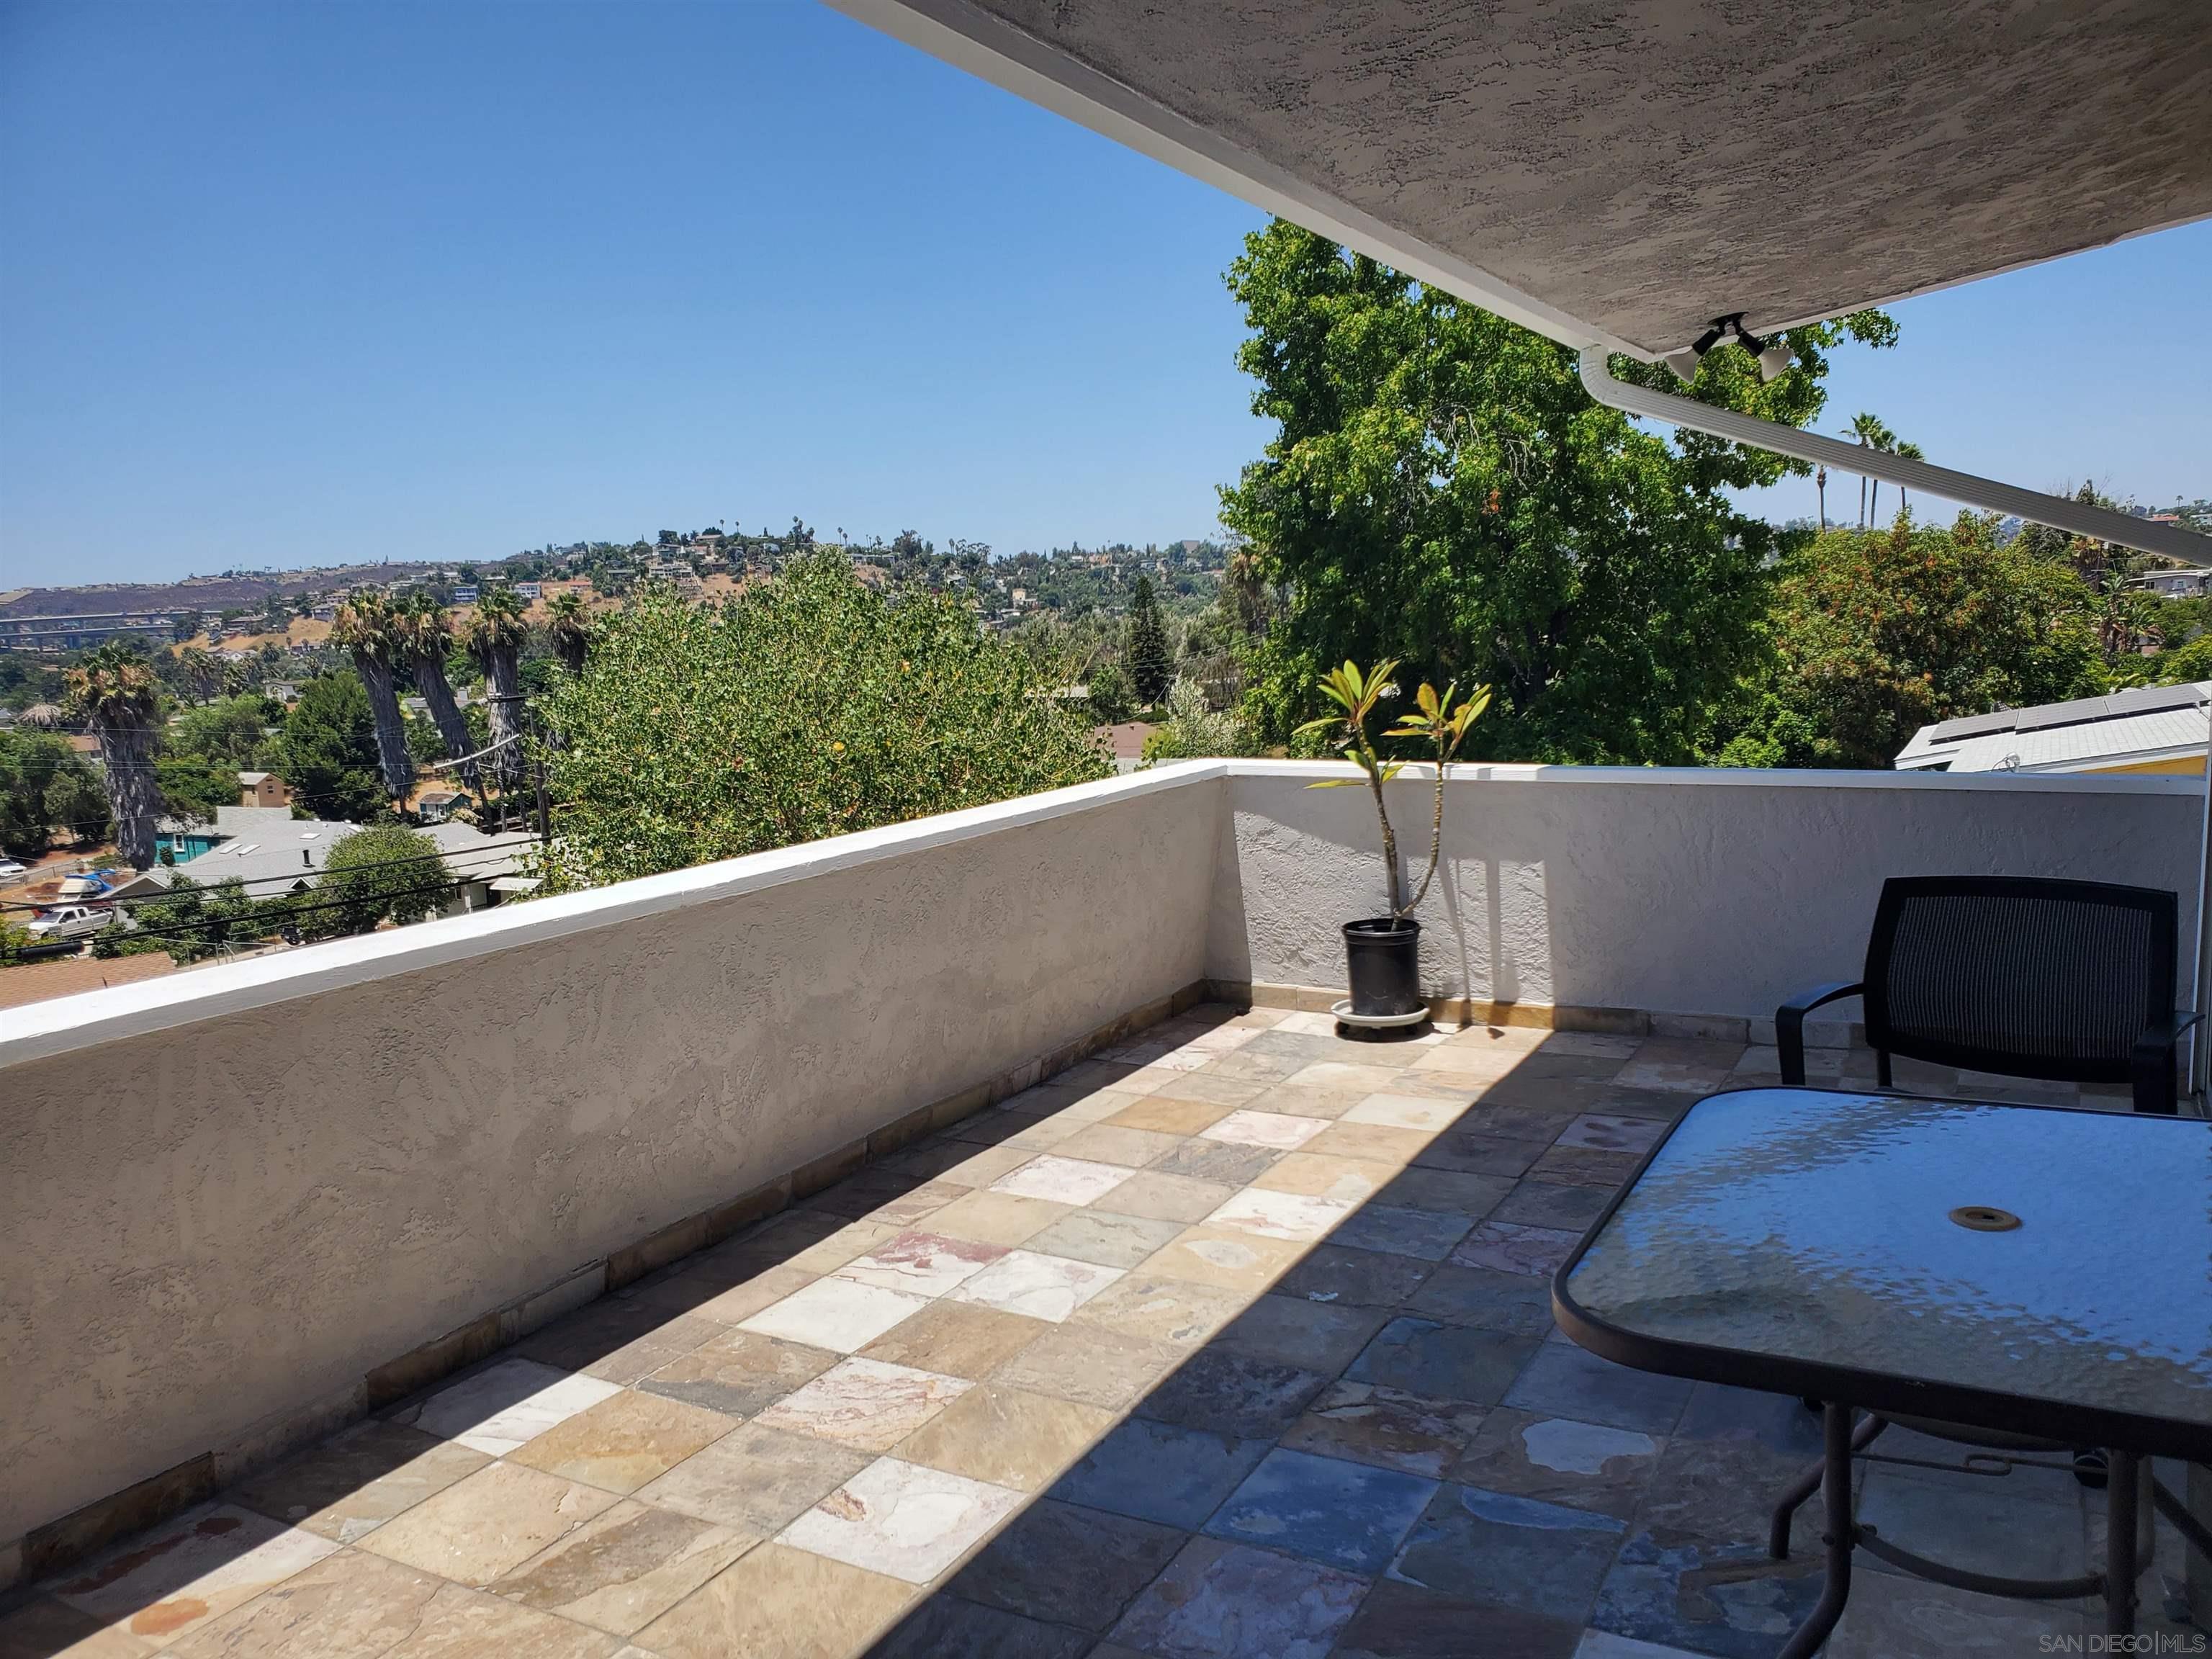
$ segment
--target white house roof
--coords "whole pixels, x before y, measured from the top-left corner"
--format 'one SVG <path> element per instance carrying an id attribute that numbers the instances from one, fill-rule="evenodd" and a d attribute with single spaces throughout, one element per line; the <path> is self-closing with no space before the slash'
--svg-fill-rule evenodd
<path id="1" fill-rule="evenodd" d="M 1549 0 L 1245 0 L 1232 5 L 1108 0 L 830 0 L 839 9 L 1217 185 L 1559 339 L 1651 357 L 1687 345 L 1713 319 L 1739 313 L 1759 331 L 1908 295 L 2212 214 L 2212 8 L 2201 0 L 1691 0 L 1578 7 Z"/>
<path id="2" fill-rule="evenodd" d="M 2203 757 L 2212 714 L 2212 681 L 2168 687 L 2142 688 L 2106 696 L 1964 718 L 1922 727 L 1895 759 L 1897 769 L 1961 772 L 2009 771 L 2065 773 Z"/>
<path id="3" fill-rule="evenodd" d="M 331 848 L 361 828 L 350 823 L 294 819 L 284 811 L 272 814 L 283 823 L 238 836 L 176 866 L 175 873 L 206 886 L 233 879 L 243 880 L 255 897 L 274 896 L 302 882 L 312 886 L 319 878 Z M 520 857 L 537 839 L 519 830 L 489 836 L 469 824 L 452 823 L 422 827 L 414 832 L 428 839 L 440 851 L 446 871 L 455 878 L 480 880 L 517 874 L 521 869 Z"/>
<path id="4" fill-rule="evenodd" d="M 450 822 L 422 827 L 417 832 L 435 842 L 444 857 L 445 866 L 456 878 L 484 879 L 517 875 L 522 868 L 521 858 L 536 842 L 536 836 L 511 830 L 491 836 L 467 823 Z"/>
<path id="5" fill-rule="evenodd" d="M 178 873 L 206 887 L 234 878 L 246 883 L 249 893 L 255 897 L 273 897 L 303 882 L 311 885 L 319 877 L 332 847 L 361 827 L 350 823 L 293 819 L 288 811 L 262 809 L 283 822 L 234 832 L 231 838 L 177 866 Z"/>
<path id="6" fill-rule="evenodd" d="M 278 833 L 283 826 L 294 822 L 290 807 L 270 807 L 224 805 L 217 807 L 212 823 L 174 817 L 164 817 L 156 822 L 161 835 L 190 834 L 205 835 L 219 840 Z M 241 780 L 267 775 L 240 773 Z"/>

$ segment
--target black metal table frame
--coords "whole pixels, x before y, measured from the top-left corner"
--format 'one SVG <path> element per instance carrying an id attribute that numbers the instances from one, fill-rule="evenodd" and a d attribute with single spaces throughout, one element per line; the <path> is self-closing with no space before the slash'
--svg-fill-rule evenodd
<path id="1" fill-rule="evenodd" d="M 1869 1541 L 1856 1522 L 1850 1486 L 1853 1458 L 1888 1417 L 1922 1418 L 2109 1452 L 2107 1550 L 2106 1567 L 2081 1586 L 2106 1596 L 2108 1635 L 2133 1635 L 2139 1562 L 2136 1521 L 2147 1456 L 2212 1464 L 2212 1426 L 2057 1402 L 1887 1372 L 1653 1337 L 1620 1328 L 1579 1306 L 1567 1287 L 1576 1268 L 1696 1105 L 1736 1092 L 1778 1092 L 1771 1085 L 1753 1085 L 1703 1097 L 1672 1122 L 1613 1195 L 1553 1277 L 1554 1320 L 1574 1342 L 1601 1358 L 1639 1370 L 1822 1401 L 1824 1525 L 1826 1575 L 1820 1601 L 1777 1659 L 1809 1659 L 1833 1630 L 1847 1603 L 1854 1551 Z M 1853 1090 L 1815 1090 L 1796 1085 L 1790 1091 L 2082 1115 L 2081 1109 Z M 2151 1480 L 2156 1505 L 2193 1546 L 2212 1559 L 2212 1536 L 2173 1495 Z M 2171 1126 L 2177 1119 L 2123 1112 L 2091 1114 Z M 1911 1571 L 1916 1559 L 1891 1547 L 1873 1552 Z M 1985 1580 L 1971 1587 L 2007 1595 L 1998 1580 Z M 1944 1576 L 1955 1583 L 1972 1577 L 1952 1571 Z M 1875 1415 L 1866 1425 L 1855 1416 L 1862 1409 Z"/>

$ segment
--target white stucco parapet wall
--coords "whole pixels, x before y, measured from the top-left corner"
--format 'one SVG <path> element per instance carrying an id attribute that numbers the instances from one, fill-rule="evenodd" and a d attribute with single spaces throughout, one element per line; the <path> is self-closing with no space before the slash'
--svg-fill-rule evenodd
<path id="1" fill-rule="evenodd" d="M 17 1408 L 0 1417 L 0 1570 L 14 1540 L 155 1477 L 212 1480 L 366 1407 L 379 1369 L 613 1282 L 617 1258 L 741 1198 L 874 1146 L 875 1137 L 1037 1073 L 1041 1062 L 1210 981 L 1323 988 L 1342 983 L 1340 923 L 1376 908 L 1382 878 L 1367 793 L 1305 787 L 1343 769 L 1317 763 L 1192 762 L 992 806 L 0 1012 L 0 1364 Z M 1528 1003 L 1755 1017 L 1801 983 L 1854 971 L 1881 878 L 1931 869 L 2089 877 L 2195 892 L 2199 798 L 2190 780 L 1909 776 L 1474 766 L 1455 769 L 1440 887 L 1423 908 L 1425 978 L 1432 993 Z M 1411 773 L 1391 788 L 1406 856 L 1425 858 L 1431 787 Z"/>
<path id="2" fill-rule="evenodd" d="M 491 909 L 0 1011 L 0 1068 L 115 1040 L 597 929 L 635 923 L 676 910 L 859 868 L 867 864 L 1097 809 L 1115 802 L 1220 779 L 1227 762 L 1194 761 L 980 807 L 643 878 L 596 890 L 496 907 Z"/>
<path id="3" fill-rule="evenodd" d="M 1795 988 L 1857 975 L 1881 883 L 1893 874 L 2004 873 L 2095 880 L 2171 890 L 2182 896 L 2181 996 L 2187 998 L 2201 842 L 2203 786 L 2194 779 L 1469 765 L 1453 768 L 1437 884 L 1420 908 L 1424 987 L 1431 994 L 1517 1004 L 1759 1019 Z M 1386 902 L 1371 798 L 1366 790 L 1308 788 L 1344 769 L 1317 762 L 1231 762 L 1208 933 L 1208 975 L 1218 980 L 1324 987 L 1342 983 L 1341 922 L 1383 910 Z M 1429 853 L 1433 770 L 1409 767 L 1388 795 L 1403 865 L 1416 880 Z"/>
<path id="4" fill-rule="evenodd" d="M 0 1068 L 149 1032 L 740 896 L 1160 791 L 1226 784 L 1233 798 L 1208 917 L 1207 972 L 1224 981 L 1332 984 L 1340 976 L 1334 927 L 1380 907 L 1381 883 L 1370 799 L 1364 791 L 1304 792 L 1309 783 L 1346 774 L 1345 766 L 1314 761 L 1213 760 L 1180 763 L 1091 784 L 567 895 L 0 1011 Z M 1478 896 L 1449 878 L 1453 866 L 1485 866 L 1486 799 L 1511 800 L 1510 790 L 1462 795 L 1486 785 L 1540 785 L 1529 799 L 1565 790 L 1627 791 L 1652 811 L 1635 838 L 1646 848 L 1664 826 L 1685 827 L 1676 800 L 1701 801 L 1698 828 L 1751 828 L 1738 804 L 1702 791 L 1771 793 L 1784 809 L 1771 815 L 1781 840 L 1715 860 L 1685 844 L 1680 874 L 1696 864 L 1740 894 L 1761 873 L 1787 877 L 1775 893 L 1826 909 L 1845 887 L 1833 858 L 1849 850 L 1857 881 L 1897 872 L 1881 811 L 1837 813 L 1822 799 L 1873 796 L 1953 808 L 1919 815 L 1981 829 L 1962 842 L 1937 837 L 1950 859 L 1927 869 L 1992 869 L 2172 887 L 2188 905 L 2195 890 L 2202 785 L 2194 779 L 1481 764 L 1454 767 L 1447 810 L 1445 872 L 1421 916 L 1435 930 L 1437 908 Z M 1431 953 L 1424 968 L 1434 993 L 1715 1012 L 1756 1011 L 1772 988 L 1709 1008 L 1626 1000 L 1625 991 L 1596 982 L 1564 989 L 1498 957 L 1496 975 Z M 1403 859 L 1417 873 L 1426 856 L 1433 769 L 1411 766 L 1389 793 Z M 2027 807 L 2007 836 L 2021 856 L 2010 867 L 1985 863 L 1998 800 Z M 1594 848 L 1627 871 L 1627 844 L 1601 840 Z M 1541 861 L 1504 853 L 1495 878 L 1502 890 L 1510 870 Z M 1778 930 L 1791 912 L 1759 908 L 1763 930 Z M 2183 917 L 2184 979 L 2193 957 L 2193 930 Z M 1279 890 L 1256 896 L 1247 875 L 1272 876 Z M 1624 933 L 1651 908 L 1639 903 L 1619 920 Z M 1262 817 L 1281 829 L 1273 846 L 1255 826 Z M 1647 884 L 1644 890 L 1679 902 L 1692 895 Z M 1814 947 L 1828 959 L 1850 932 Z M 1540 850 L 1556 859 L 1571 843 L 1555 841 Z M 1800 908 L 1795 927 L 1808 932 L 1811 917 Z M 2036 848 L 2033 831 L 2057 832 Z"/>

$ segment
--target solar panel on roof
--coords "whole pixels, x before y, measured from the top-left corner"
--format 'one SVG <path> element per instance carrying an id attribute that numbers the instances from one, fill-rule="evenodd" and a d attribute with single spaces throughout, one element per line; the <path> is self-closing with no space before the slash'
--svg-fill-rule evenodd
<path id="1" fill-rule="evenodd" d="M 2052 705 L 2023 712 L 2015 729 L 2025 732 L 2096 720 L 2200 706 L 2204 700 L 2203 690 L 2194 684 L 2174 686 L 2137 688 L 2102 697 Z"/>
<path id="2" fill-rule="evenodd" d="M 2016 729 L 2017 715 L 2012 711 L 1999 711 L 1992 714 L 1959 718 L 1939 723 L 1929 728 L 1929 737 L 1932 743 L 1952 742 Z"/>

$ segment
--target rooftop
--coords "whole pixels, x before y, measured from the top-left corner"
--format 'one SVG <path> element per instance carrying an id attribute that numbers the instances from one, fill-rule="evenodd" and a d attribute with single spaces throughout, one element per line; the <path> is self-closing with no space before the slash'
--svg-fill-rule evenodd
<path id="1" fill-rule="evenodd" d="M 1200 1006 L 568 1316 L 44 1588 L 1 1626 L 11 1655 L 106 1634 L 112 1652 L 428 1654 L 457 1640 L 476 1650 L 686 1658 L 769 1652 L 831 1655 L 1573 1655 L 1765 1654 L 1819 1592 L 1811 1509 L 1790 1563 L 1765 1556 L 1765 1505 L 1819 1451 L 1817 1420 L 1795 1401 L 1623 1370 L 1553 1334 L 1546 1277 L 1668 1120 L 1711 1090 L 1778 1080 L 1771 1048 L 1475 1026 L 1394 1043 L 1342 1041 L 1326 1015 Z M 1863 1518 L 1985 1571 L 2082 1571 L 2095 1510 L 2068 1475 L 1968 1476 L 1887 1465 L 1864 1477 Z M 1933 1656 L 1963 1629 L 2008 1652 L 2087 1630 L 2081 1606 L 2007 1603 L 1889 1575 L 1876 1565 L 1861 1581 L 1832 1654 Z M 1906 1066 L 1907 1088 L 2073 1102 L 2074 1091 Z M 1870 1054 L 1826 1050 L 1828 1079 L 1871 1084 Z"/>
<path id="2" fill-rule="evenodd" d="M 2212 681 L 2177 685 L 2136 688 L 2101 696 L 1960 718 L 1923 726 L 1898 755 L 1895 763 L 1900 770 L 2068 772 L 2156 767 L 2179 761 L 2202 761 L 2207 741 L 2207 703 L 2212 701 Z"/>

